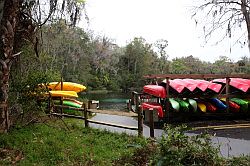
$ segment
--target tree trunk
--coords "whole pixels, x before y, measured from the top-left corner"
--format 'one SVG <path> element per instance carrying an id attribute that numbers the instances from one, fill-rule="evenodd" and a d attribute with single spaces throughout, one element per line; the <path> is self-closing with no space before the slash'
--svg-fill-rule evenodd
<path id="1" fill-rule="evenodd" d="M 0 107 L 0 133 L 5 132 L 9 129 L 10 124 L 9 117 L 8 107 L 7 103 L 8 99 L 8 92 L 9 88 L 8 84 L 9 80 L 9 73 L 10 73 L 8 65 L 5 62 L 5 61 L 0 60 L 2 67 L 2 76 L 0 85 L 1 87 Z"/>
<path id="2" fill-rule="evenodd" d="M 5 0 L 0 0 L 0 24 L 2 19 L 3 13 L 3 12 Z M 0 27 L 1 29 L 1 25 Z"/>
<path id="3" fill-rule="evenodd" d="M 247 0 L 241 0 L 242 4 L 241 5 L 241 9 L 245 19 L 247 28 L 247 32 L 248 34 L 247 35 L 249 52 L 250 52 L 250 20 L 249 11 L 247 9 L 247 5 L 248 5 L 246 1 Z"/>
<path id="4" fill-rule="evenodd" d="M 4 0 L 0 0 L 0 8 L 2 4 L 3 3 L 4 3 L 3 10 L 1 10 L 2 15 L 0 31 L 1 40 L 0 41 L 0 62 L 1 66 L 0 85 L 0 132 L 7 132 L 10 126 L 8 107 L 8 99 L 9 83 L 10 69 L 14 59 L 17 54 L 14 54 L 14 50 L 15 34 L 17 29 L 20 5 L 21 1 L 17 0 L 8 0 L 4 2 L 2 2 Z"/>

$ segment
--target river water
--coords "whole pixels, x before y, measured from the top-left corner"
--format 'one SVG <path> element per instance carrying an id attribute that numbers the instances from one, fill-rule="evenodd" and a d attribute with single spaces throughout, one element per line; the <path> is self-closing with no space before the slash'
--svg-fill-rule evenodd
<path id="1" fill-rule="evenodd" d="M 117 110 L 123 110 L 123 111 L 127 109 L 127 103 L 126 103 L 129 98 L 130 98 L 130 94 L 128 93 L 111 92 L 107 93 L 88 93 L 85 95 L 83 96 L 89 100 L 98 100 L 99 102 L 99 109 Z"/>

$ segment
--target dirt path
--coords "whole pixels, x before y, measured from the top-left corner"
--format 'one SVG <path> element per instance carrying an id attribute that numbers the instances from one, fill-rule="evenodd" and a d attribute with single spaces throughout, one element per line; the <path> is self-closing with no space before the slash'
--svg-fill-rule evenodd
<path id="1" fill-rule="evenodd" d="M 126 116 L 129 117 L 136 117 L 137 115 L 136 113 L 129 111 L 131 112 L 126 111 L 128 112 L 124 111 L 114 110 L 106 110 L 92 109 L 87 109 L 92 112 L 97 113 L 112 115 Z"/>

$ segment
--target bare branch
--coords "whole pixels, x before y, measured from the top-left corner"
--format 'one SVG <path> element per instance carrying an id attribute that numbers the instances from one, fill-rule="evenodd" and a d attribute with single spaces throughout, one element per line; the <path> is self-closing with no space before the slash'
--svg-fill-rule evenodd
<path id="1" fill-rule="evenodd" d="M 227 37 L 230 38 L 234 35 L 236 30 L 242 30 L 238 28 L 243 26 L 241 24 L 245 24 L 248 30 L 248 35 L 249 47 L 250 49 L 250 13 L 250 9 L 249 2 L 245 0 L 213 0 L 206 1 L 206 2 L 195 8 L 194 12 L 193 12 L 192 16 L 198 24 L 197 20 L 201 20 L 204 24 L 203 28 L 205 40 L 208 41 L 211 37 L 211 36 L 214 32 L 219 30 L 223 40 Z M 222 31 L 220 30 L 225 30 L 225 34 L 220 32 Z M 199 15 L 201 14 L 202 16 Z M 219 37 L 218 35 L 217 38 Z M 220 39 L 219 42 L 221 41 Z"/>

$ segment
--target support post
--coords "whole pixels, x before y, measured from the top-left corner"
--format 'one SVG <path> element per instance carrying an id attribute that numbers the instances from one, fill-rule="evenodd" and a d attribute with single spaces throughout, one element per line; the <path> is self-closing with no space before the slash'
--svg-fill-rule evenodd
<path id="1" fill-rule="evenodd" d="M 226 110 L 228 114 L 230 108 L 229 107 L 229 101 L 230 87 L 230 78 L 228 77 L 226 77 L 226 101 L 227 109 Z"/>
<path id="2" fill-rule="evenodd" d="M 85 122 L 84 120 L 85 124 L 85 127 L 89 127 L 88 118 L 88 113 L 85 102 L 84 105 L 84 114 Z"/>
<path id="3" fill-rule="evenodd" d="M 170 107 L 169 99 L 170 95 L 169 90 L 170 85 L 168 84 L 170 84 L 169 81 L 169 77 L 166 77 L 166 102 L 165 100 L 166 104 L 166 110 L 164 111 L 166 111 L 164 116 L 166 117 L 167 114 L 168 123 L 170 121 L 169 117 L 170 117 L 169 113 Z"/>
<path id="4" fill-rule="evenodd" d="M 136 108 L 136 113 L 138 113 L 139 107 L 139 95 L 137 93 L 133 95 L 135 95 L 135 108 L 136 106 L 135 110 Z"/>
<path id="5" fill-rule="evenodd" d="M 143 136 L 143 114 L 142 116 L 143 112 L 143 108 L 141 108 L 143 107 L 139 108 L 139 104 L 138 101 L 139 103 L 138 94 L 136 94 L 135 98 L 136 96 L 136 111 L 138 114 L 138 136 L 141 137 Z"/>
<path id="6" fill-rule="evenodd" d="M 61 77 L 61 82 L 60 80 L 61 84 L 61 92 L 63 89 L 63 77 Z M 64 98 L 60 97 L 60 105 L 63 106 L 63 99 Z M 60 112 L 61 110 L 61 115 L 63 112 L 63 108 L 61 108 Z"/>
<path id="7" fill-rule="evenodd" d="M 50 96 L 48 99 L 48 103 L 47 107 L 49 115 L 51 112 L 51 105 Z"/>
<path id="8" fill-rule="evenodd" d="M 154 109 L 152 108 L 151 108 L 147 111 L 149 111 L 149 118 L 150 132 L 150 137 L 154 137 L 154 122 L 153 115 L 154 111 L 153 113 Z"/>
<path id="9" fill-rule="evenodd" d="M 135 91 L 131 92 L 131 105 L 134 105 L 135 104 L 134 99 L 135 95 L 134 97 L 135 93 L 134 92 Z"/>

